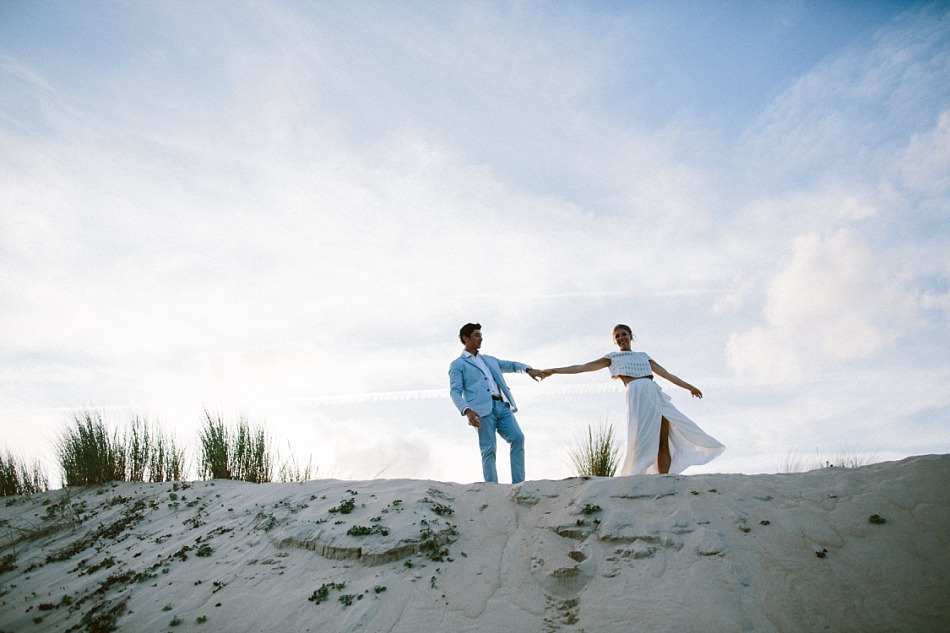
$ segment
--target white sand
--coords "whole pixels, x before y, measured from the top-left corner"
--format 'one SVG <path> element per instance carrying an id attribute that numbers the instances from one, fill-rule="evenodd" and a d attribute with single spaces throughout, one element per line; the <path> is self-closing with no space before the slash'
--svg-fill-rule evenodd
<path id="1" fill-rule="evenodd" d="M 518 486 L 403 480 L 337 481 L 258 485 L 220 480 L 187 484 L 120 484 L 0 500 L 0 632 L 107 630 L 112 610 L 118 631 L 540 631 L 700 631 L 704 633 L 739 631 L 950 631 L 950 456 L 941 454 L 852 469 L 829 468 L 802 474 L 664 476 L 527 482 Z M 373 531 L 365 536 L 346 535 L 354 525 Z M 352 513 L 331 512 L 353 498 Z M 325 601 L 307 600 L 325 585 Z"/>

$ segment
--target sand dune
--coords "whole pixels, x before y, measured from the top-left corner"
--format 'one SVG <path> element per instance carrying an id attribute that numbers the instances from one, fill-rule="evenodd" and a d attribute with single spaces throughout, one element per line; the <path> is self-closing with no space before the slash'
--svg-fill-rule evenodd
<path id="1" fill-rule="evenodd" d="M 831 468 L 789 475 L 709 475 L 532 481 L 516 486 L 408 480 L 314 481 L 301 484 L 251 484 L 222 480 L 172 484 L 116 484 L 3 500 L 0 517 L 0 631 L 472 631 L 704 631 L 950 631 L 950 456 L 941 454 L 851 469 Z"/>

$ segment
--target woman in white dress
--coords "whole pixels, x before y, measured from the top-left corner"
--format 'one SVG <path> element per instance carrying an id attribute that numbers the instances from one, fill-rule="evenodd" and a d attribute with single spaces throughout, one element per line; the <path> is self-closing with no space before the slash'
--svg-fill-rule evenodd
<path id="1" fill-rule="evenodd" d="M 703 398 L 699 389 L 670 373 L 643 352 L 634 352 L 631 348 L 634 338 L 629 326 L 618 324 L 613 331 L 613 340 L 620 349 L 588 363 L 542 370 L 543 378 L 555 374 L 576 374 L 610 368 L 612 378 L 619 378 L 625 384 L 628 414 L 627 449 L 620 475 L 682 473 L 688 466 L 706 464 L 725 450 L 722 444 L 707 434 L 685 415 L 674 407 L 670 399 L 653 380 L 653 375 L 657 375 L 690 392 L 693 397 Z"/>

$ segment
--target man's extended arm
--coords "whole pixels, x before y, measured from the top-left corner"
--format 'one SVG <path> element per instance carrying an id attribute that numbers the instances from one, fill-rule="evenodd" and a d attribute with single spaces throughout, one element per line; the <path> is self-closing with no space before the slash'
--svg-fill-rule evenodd
<path id="1" fill-rule="evenodd" d="M 513 361 L 498 359 L 497 360 L 500 370 L 504 373 L 527 373 L 533 380 L 538 381 L 542 378 L 541 372 L 524 363 Z"/>

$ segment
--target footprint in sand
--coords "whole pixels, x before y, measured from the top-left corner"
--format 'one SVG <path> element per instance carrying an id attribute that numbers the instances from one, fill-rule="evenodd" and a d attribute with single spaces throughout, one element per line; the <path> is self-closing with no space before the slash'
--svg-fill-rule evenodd
<path id="1" fill-rule="evenodd" d="M 559 630 L 564 626 L 571 626 L 575 624 L 579 621 L 579 600 L 575 597 L 564 599 L 559 599 L 548 597 L 543 629 L 544 633 L 553 633 Z"/>
<path id="2" fill-rule="evenodd" d="M 530 567 L 532 575 L 541 586 L 549 593 L 561 597 L 574 596 L 584 589 L 596 571 L 595 563 L 584 550 L 583 546 L 578 547 L 575 541 L 553 533 L 538 539 L 533 548 L 530 557 Z"/>

